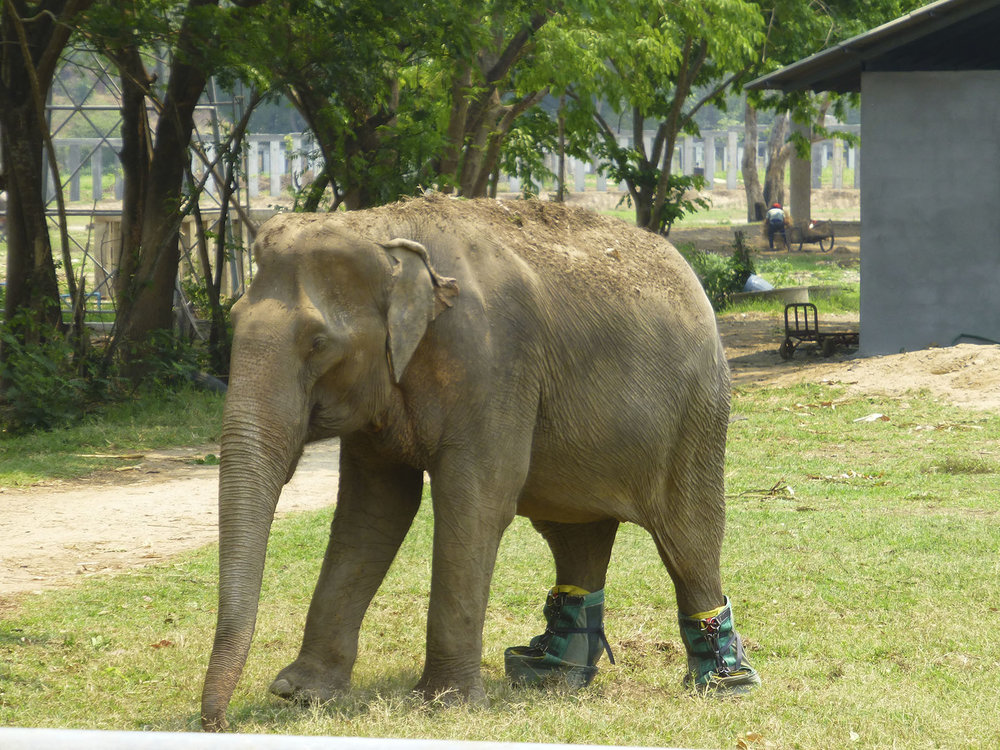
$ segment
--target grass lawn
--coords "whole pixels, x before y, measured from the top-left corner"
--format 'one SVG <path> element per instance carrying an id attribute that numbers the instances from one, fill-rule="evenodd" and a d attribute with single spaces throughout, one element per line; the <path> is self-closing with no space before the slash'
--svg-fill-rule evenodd
<path id="1" fill-rule="evenodd" d="M 0 430 L 0 487 L 27 487 L 50 479 L 72 479 L 99 470 L 115 469 L 123 464 L 122 454 L 176 446 L 198 446 L 219 441 L 223 398 L 216 394 L 190 387 L 172 391 L 164 389 L 137 392 L 131 399 L 105 404 L 67 428 L 12 435 Z"/>
<path id="2" fill-rule="evenodd" d="M 366 619 L 352 694 L 321 708 L 297 708 L 267 694 L 267 684 L 295 655 L 330 521 L 325 513 L 306 514 L 279 521 L 273 531 L 255 644 L 229 713 L 240 732 L 729 748 L 932 747 L 995 747 L 1000 736 L 1000 698 L 993 631 L 1000 537 L 1000 416 L 937 405 L 919 394 L 902 401 L 844 396 L 835 386 L 746 390 L 735 393 L 728 457 L 728 527 L 723 566 L 726 590 L 764 686 L 747 699 L 722 701 L 689 695 L 680 686 L 685 659 L 678 635 L 672 587 L 646 532 L 631 525 L 621 528 L 608 580 L 606 628 L 618 665 L 603 663 L 593 686 L 575 695 L 509 688 L 503 677 L 503 649 L 540 632 L 542 599 L 554 573 L 543 540 L 520 518 L 503 539 L 487 619 L 483 668 L 492 707 L 485 710 L 425 705 L 409 694 L 422 665 L 430 570 L 431 516 L 427 502 Z M 214 628 L 216 550 L 208 548 L 160 566 L 21 599 L 0 615 L 0 725 L 120 729 L 184 730 L 197 728 L 199 695 Z M 875 412 L 889 420 L 857 421 Z"/>

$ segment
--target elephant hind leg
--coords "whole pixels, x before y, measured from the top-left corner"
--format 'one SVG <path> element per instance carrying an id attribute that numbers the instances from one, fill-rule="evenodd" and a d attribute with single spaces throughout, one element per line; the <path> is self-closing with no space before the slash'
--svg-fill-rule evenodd
<path id="1" fill-rule="evenodd" d="M 674 473 L 683 480 L 672 484 L 668 482 L 670 514 L 649 527 L 660 555 L 675 585 L 678 607 L 678 619 L 688 659 L 688 669 L 684 684 L 699 690 L 713 691 L 721 695 L 736 695 L 746 693 L 760 684 L 760 678 L 745 656 L 741 638 L 734 625 L 732 609 L 728 599 L 723 596 L 720 572 L 720 557 L 725 518 L 725 509 L 720 468 L 706 464 L 700 473 L 695 462 L 688 465 L 688 473 Z"/>
<path id="2" fill-rule="evenodd" d="M 723 604 L 723 597 L 719 567 L 720 546 L 707 535 L 678 533 L 654 533 L 653 537 L 659 554 L 667 569 L 675 588 L 676 597 L 679 611 L 688 614 L 711 610 Z"/>
<path id="3" fill-rule="evenodd" d="M 532 521 L 533 526 L 546 540 L 552 552 L 556 567 L 556 585 L 572 585 L 591 591 L 597 591 L 604 588 L 607 569 L 619 524 L 614 518 L 590 523 L 562 523 L 547 521 Z"/>
<path id="4" fill-rule="evenodd" d="M 725 526 L 725 507 L 722 456 L 717 461 L 707 460 L 692 449 L 676 454 L 662 483 L 656 506 L 644 525 L 653 537 L 659 554 L 673 582 L 680 612 L 690 614 L 711 610 L 724 604 L 720 572 L 720 558 Z"/>

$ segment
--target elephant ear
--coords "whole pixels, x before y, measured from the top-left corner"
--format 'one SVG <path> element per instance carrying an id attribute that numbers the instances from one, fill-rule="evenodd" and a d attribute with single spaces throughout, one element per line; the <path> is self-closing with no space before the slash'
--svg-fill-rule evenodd
<path id="1" fill-rule="evenodd" d="M 452 306 L 452 299 L 458 292 L 457 281 L 437 274 L 429 260 L 426 248 L 419 243 L 408 239 L 397 238 L 381 245 L 393 259 L 393 277 L 387 318 L 388 330 L 388 353 L 395 381 L 399 382 L 412 356 L 430 324 L 440 312 Z"/>

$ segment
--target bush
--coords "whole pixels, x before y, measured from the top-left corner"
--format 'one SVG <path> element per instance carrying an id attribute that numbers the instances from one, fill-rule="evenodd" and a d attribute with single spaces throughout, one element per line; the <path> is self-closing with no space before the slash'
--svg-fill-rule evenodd
<path id="1" fill-rule="evenodd" d="M 3 351 L 0 372 L 0 433 L 10 435 L 66 427 L 100 405 L 133 397 L 139 389 L 169 393 L 188 388 L 193 383 L 202 388 L 217 391 L 226 389 L 221 382 L 202 373 L 203 353 L 170 331 L 155 332 L 146 344 L 131 352 L 126 360 L 115 364 L 104 362 L 104 351 L 92 348 L 84 353 L 76 352 L 64 333 L 54 327 L 42 326 L 26 313 L 18 315 L 9 323 L 0 323 L 0 345 Z"/>
<path id="2" fill-rule="evenodd" d="M 713 307 L 717 312 L 722 310 L 728 303 L 730 295 L 743 290 L 748 278 L 756 272 L 749 250 L 744 243 L 742 235 L 738 234 L 733 246 L 733 253 L 727 258 L 718 254 L 697 250 L 691 246 L 682 247 L 680 251 L 699 278 Z"/>
<path id="3" fill-rule="evenodd" d="M 41 326 L 25 313 L 15 317 L 10 323 L 0 324 L 0 342 L 3 348 L 3 358 L 0 362 L 0 382 L 3 386 L 0 416 L 4 432 L 16 433 L 49 428 L 68 423 L 82 415 L 87 407 L 104 389 L 105 384 L 97 375 L 92 362 L 78 360 L 65 336 L 57 329 Z"/>

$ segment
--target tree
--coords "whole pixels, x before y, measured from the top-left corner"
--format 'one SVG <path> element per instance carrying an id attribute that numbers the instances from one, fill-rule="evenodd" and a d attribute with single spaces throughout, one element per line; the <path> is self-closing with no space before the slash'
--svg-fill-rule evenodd
<path id="1" fill-rule="evenodd" d="M 20 335 L 62 325 L 59 287 L 45 210 L 43 153 L 48 149 L 50 169 L 56 169 L 44 111 L 44 105 L 61 54 L 70 38 L 76 17 L 90 6 L 94 0 L 52 0 L 30 3 L 19 0 L 0 0 L 0 150 L 4 171 L 2 180 L 8 191 L 7 220 L 7 267 L 4 323 L 10 327 L 18 319 L 25 323 L 15 334 Z M 75 285 L 67 255 L 63 222 L 63 246 L 68 289 L 75 293 Z"/>
<path id="2" fill-rule="evenodd" d="M 134 0 L 128 3 L 106 3 L 96 7 L 86 20 L 89 39 L 114 61 L 119 71 L 122 90 L 122 161 L 125 185 L 122 212 L 122 243 L 115 289 L 118 309 L 114 337 L 107 356 L 145 345 L 153 332 L 172 329 L 174 292 L 180 256 L 179 235 L 182 218 L 198 199 L 197 191 L 189 198 L 183 192 L 195 111 L 210 75 L 227 61 L 224 52 L 232 49 L 245 10 L 263 0 L 243 0 L 234 7 L 219 8 L 219 0 L 188 0 L 179 13 L 170 0 Z M 161 83 L 149 71 L 150 50 L 165 49 L 169 56 L 166 81 Z M 149 118 L 148 106 L 155 110 L 155 120 Z"/>
<path id="3" fill-rule="evenodd" d="M 480 35 L 473 37 L 474 47 L 451 44 L 444 59 L 450 104 L 445 132 L 445 147 L 437 168 L 441 178 L 454 184 L 459 194 L 470 197 L 483 196 L 500 159 L 504 143 L 520 117 L 540 102 L 548 94 L 551 65 L 531 71 L 531 57 L 538 54 L 539 32 L 553 17 L 557 7 L 565 11 L 568 4 L 512 0 L 505 2 L 471 4 L 469 23 Z"/>
<path id="4" fill-rule="evenodd" d="M 544 97 L 547 85 L 536 76 L 527 88 L 521 85 L 540 30 L 551 17 L 550 3 L 522 0 L 459 3 L 443 0 L 419 4 L 400 0 L 287 1 L 268 4 L 257 30 L 268 39 L 255 68 L 265 71 L 271 87 L 285 93 L 308 122 L 324 158 L 325 169 L 308 191 L 302 207 L 315 210 L 325 187 L 333 188 L 333 205 L 356 209 L 387 202 L 432 185 L 467 196 L 484 195 L 500 160 L 503 144 L 521 116 Z"/>
<path id="5" fill-rule="evenodd" d="M 681 0 L 667 4 L 652 0 L 630 0 L 604 7 L 566 37 L 587 50 L 583 66 L 593 71 L 592 79 L 579 74 L 573 87 L 576 103 L 592 112 L 600 133 L 599 149 L 614 178 L 626 182 L 638 225 L 657 232 L 666 230 L 675 215 L 668 208 L 676 205 L 691 182 L 672 174 L 672 162 L 680 134 L 697 132 L 694 115 L 709 102 L 724 106 L 724 96 L 732 84 L 751 67 L 752 56 L 760 44 L 762 24 L 756 7 L 742 0 Z M 617 118 L 631 124 L 632 147 L 618 145 L 618 129 L 593 103 L 606 100 Z M 654 132 L 648 143 L 643 135 L 651 124 Z"/>
<path id="6" fill-rule="evenodd" d="M 434 121 L 421 97 L 425 84 L 420 65 L 440 44 L 454 10 L 438 3 L 418 4 L 400 0 L 370 2 L 363 0 L 286 0 L 267 3 L 247 30 L 248 67 L 259 77 L 257 84 L 284 93 L 307 122 L 323 158 L 324 168 L 306 192 L 302 209 L 317 210 L 326 187 L 333 189 L 332 209 L 342 205 L 352 210 L 380 204 L 414 192 L 430 180 L 427 161 L 437 148 L 433 133 Z"/>

